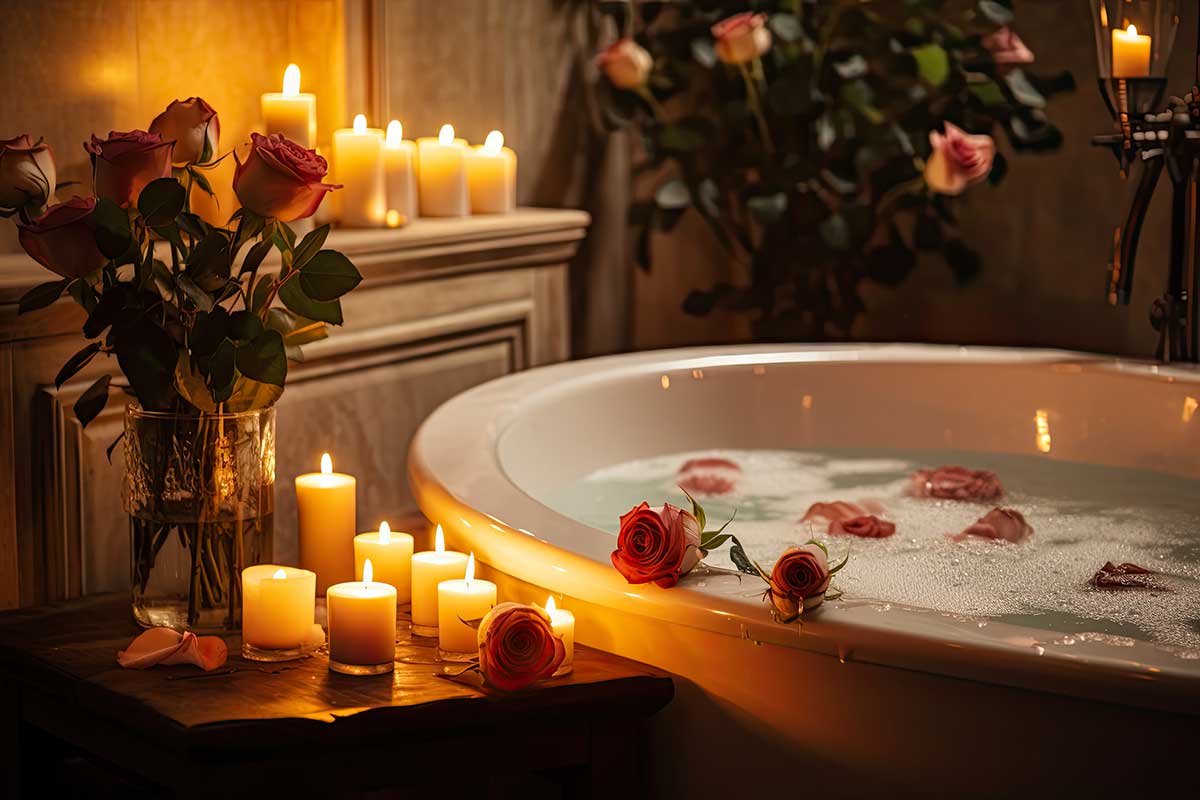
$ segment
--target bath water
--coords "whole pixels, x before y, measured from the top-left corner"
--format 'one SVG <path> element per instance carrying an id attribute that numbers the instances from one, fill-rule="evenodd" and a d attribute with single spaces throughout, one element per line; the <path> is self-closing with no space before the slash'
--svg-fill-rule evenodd
<path id="1" fill-rule="evenodd" d="M 1066 645 L 1073 638 L 1103 637 L 1116 644 L 1135 638 L 1155 642 L 1185 658 L 1200 658 L 1200 482 L 1151 472 L 1054 461 L 1030 456 L 936 451 L 865 451 L 711 450 L 657 456 L 609 466 L 559 489 L 545 499 L 556 511 L 615 535 L 620 515 L 644 500 L 657 507 L 664 501 L 691 508 L 677 484 L 680 466 L 689 458 L 727 458 L 740 466 L 732 493 L 700 497 L 712 529 L 738 511 L 727 531 L 738 536 L 750 556 L 767 569 L 784 548 L 813 538 L 827 544 L 833 563 L 849 553 L 850 562 L 835 578 L 834 587 L 850 598 L 908 605 L 966 617 L 982 625 L 995 619 L 1058 633 Z M 995 471 L 1006 491 L 999 503 L 979 503 L 911 497 L 909 477 L 916 469 L 953 465 Z M 879 500 L 886 509 L 882 517 L 896 524 L 896 534 L 883 540 L 829 535 L 825 521 L 799 522 L 814 502 Z M 1035 531 L 1032 537 L 1021 545 L 974 538 L 959 542 L 949 540 L 996 505 L 1019 510 Z M 1093 588 L 1087 582 L 1106 561 L 1131 562 L 1156 571 L 1163 590 Z M 710 566 L 733 568 L 725 547 L 707 557 Z"/>

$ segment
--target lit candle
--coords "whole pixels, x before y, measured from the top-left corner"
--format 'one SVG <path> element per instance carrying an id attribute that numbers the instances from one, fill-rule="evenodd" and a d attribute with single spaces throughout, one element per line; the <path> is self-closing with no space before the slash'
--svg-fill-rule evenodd
<path id="1" fill-rule="evenodd" d="M 363 581 L 342 583 L 329 587 L 327 601 L 330 669 L 349 674 L 377 674 L 393 670 L 395 646 L 396 589 L 390 585 L 373 581 L 372 561 L 368 558 L 363 565 Z"/>
<path id="2" fill-rule="evenodd" d="M 428 137 L 417 139 L 418 164 L 417 173 L 418 178 L 420 215 L 443 217 L 465 216 L 470 213 L 470 207 L 466 176 L 465 160 L 468 149 L 464 140 L 455 139 L 453 126 L 445 123 L 436 139 Z"/>
<path id="3" fill-rule="evenodd" d="M 354 540 L 355 574 L 358 579 L 362 579 L 365 561 L 369 559 L 374 566 L 374 576 L 376 581 L 393 586 L 396 590 L 398 603 L 403 604 L 409 603 L 411 598 L 411 561 L 414 549 L 414 538 L 407 533 L 391 532 L 389 524 L 385 521 L 380 524 L 379 530 L 360 534 Z"/>
<path id="4" fill-rule="evenodd" d="M 438 584 L 438 620 L 439 654 L 446 660 L 468 660 L 477 654 L 477 631 L 463 621 L 480 621 L 496 603 L 498 589 L 493 582 L 474 579 L 475 563 L 473 552 L 468 559 L 464 579 L 446 580 Z"/>
<path id="5" fill-rule="evenodd" d="M 316 99 L 314 94 L 300 92 L 300 68 L 295 64 L 289 64 L 284 72 L 282 93 L 264 93 L 261 97 L 261 110 L 264 130 L 268 134 L 279 133 L 307 148 L 315 148 L 317 136 Z"/>
<path id="6" fill-rule="evenodd" d="M 326 452 L 321 459 L 321 472 L 300 475 L 295 480 L 299 526 L 300 566 L 317 573 L 316 590 L 318 595 L 324 595 L 331 584 L 354 580 L 354 554 L 353 541 L 356 530 L 356 479 L 352 476 L 333 472 L 330 456 Z"/>
<path id="7" fill-rule="evenodd" d="M 383 226 L 387 209 L 383 167 L 383 133 L 380 129 L 367 127 L 365 115 L 359 114 L 354 117 L 353 128 L 336 130 L 333 139 L 333 168 L 334 182 L 342 185 L 343 189 L 336 193 L 339 205 L 339 219 L 344 225 L 362 227 Z"/>
<path id="8" fill-rule="evenodd" d="M 399 120 L 392 120 L 387 127 L 383 152 L 386 193 L 387 216 L 385 220 L 389 227 L 396 227 L 416 217 L 418 212 L 415 165 L 416 157 L 416 146 L 414 142 L 403 140 L 403 129 Z"/>
<path id="9" fill-rule="evenodd" d="M 516 155 L 511 149 L 503 146 L 504 138 L 500 131 L 494 130 L 488 134 L 484 144 L 470 150 L 467 162 L 467 171 L 471 210 L 472 214 L 509 213 L 516 208 Z"/>
<path id="10" fill-rule="evenodd" d="M 438 587 L 441 582 L 456 579 L 464 574 L 468 558 L 466 554 L 445 550 L 444 537 L 441 525 L 436 527 L 435 550 L 416 553 L 412 558 L 412 632 L 419 636 L 433 637 L 438 635 L 439 616 L 438 611 Z"/>
<path id="11" fill-rule="evenodd" d="M 242 640 L 243 655 L 254 660 L 281 660 L 302 655 L 309 649 L 319 646 L 325 640 L 318 625 L 314 635 L 314 615 L 316 576 L 312 571 L 274 565 L 256 565 L 244 569 L 241 576 L 242 598 Z"/>
<path id="12" fill-rule="evenodd" d="M 1130 24 L 1126 30 L 1112 29 L 1112 76 L 1118 78 L 1138 78 L 1149 77 L 1150 73 L 1151 47 L 1152 37 L 1148 35 L 1139 35 L 1135 25 Z"/>
<path id="13" fill-rule="evenodd" d="M 565 647 L 565 658 L 554 674 L 559 675 L 570 673 L 573 668 L 575 629 L 575 617 L 570 610 L 556 608 L 553 596 L 549 596 L 545 608 L 551 619 L 553 633 L 562 639 Z"/>

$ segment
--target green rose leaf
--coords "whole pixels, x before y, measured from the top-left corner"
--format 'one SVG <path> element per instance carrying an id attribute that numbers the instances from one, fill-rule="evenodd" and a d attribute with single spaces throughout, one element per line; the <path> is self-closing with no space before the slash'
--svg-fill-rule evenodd
<path id="1" fill-rule="evenodd" d="M 330 225 L 326 224 L 308 233 L 295 248 L 292 263 L 293 269 L 301 269 L 318 254 L 326 239 L 330 230 Z"/>
<path id="2" fill-rule="evenodd" d="M 75 415 L 83 427 L 87 426 L 103 409 L 107 405 L 111 375 L 104 375 L 95 381 L 76 401 L 74 405 Z"/>
<path id="3" fill-rule="evenodd" d="M 286 378 L 287 370 L 287 359 L 283 338 L 278 331 L 266 330 L 255 339 L 237 348 L 235 361 L 237 368 L 244 376 L 260 382 L 282 387 Z"/>
<path id="4" fill-rule="evenodd" d="M 205 381 L 205 377 L 198 369 L 185 350 L 180 350 L 175 373 L 175 387 L 180 396 L 191 405 L 202 412 L 214 414 L 217 410 L 217 405 Z"/>
<path id="5" fill-rule="evenodd" d="M 270 240 L 264 240 L 254 244 L 247 253 L 240 270 L 240 275 L 250 274 L 254 276 L 266 256 L 271 250 L 273 245 Z"/>
<path id="6" fill-rule="evenodd" d="M 91 361 L 101 348 L 101 342 L 95 341 L 88 344 L 69 359 L 59 371 L 55 378 L 55 387 L 59 388 Z"/>
<path id="7" fill-rule="evenodd" d="M 176 178 L 166 177 L 157 179 L 147 184 L 138 197 L 137 206 L 147 225 L 151 227 L 164 226 L 172 222 L 183 209 L 186 202 L 186 189 Z"/>
<path id="8" fill-rule="evenodd" d="M 997 26 L 1004 26 L 1008 25 L 1013 21 L 1014 15 L 1012 9 L 995 0 L 979 0 L 978 7 L 980 12 L 988 21 Z"/>
<path id="9" fill-rule="evenodd" d="M 263 333 L 263 325 L 258 316 L 248 311 L 243 310 L 234 313 L 230 318 L 229 335 L 233 340 L 250 341 L 255 339 Z"/>
<path id="10" fill-rule="evenodd" d="M 285 308 L 273 308 L 268 311 L 266 323 L 267 327 L 280 333 L 284 338 L 285 345 L 289 348 L 296 347 L 323 339 L 328 337 L 328 329 L 324 322 L 303 317 Z"/>
<path id="11" fill-rule="evenodd" d="M 1004 78 L 1015 99 L 1023 105 L 1032 108 L 1043 109 L 1046 105 L 1046 99 L 1033 85 L 1023 71 L 1018 68 L 1013 68 Z"/>
<path id="12" fill-rule="evenodd" d="M 235 366 L 236 348 L 230 340 L 225 339 L 219 345 L 213 355 L 209 360 L 208 367 L 209 382 L 213 390 L 214 398 L 219 402 L 223 401 L 228 398 L 233 389 L 235 373 Z"/>
<path id="13" fill-rule="evenodd" d="M 211 311 L 214 306 L 211 296 L 193 281 L 191 277 L 186 273 L 180 273 L 176 278 L 176 285 L 193 304 L 198 310 L 205 311 Z"/>
<path id="14" fill-rule="evenodd" d="M 910 53 L 916 60 L 919 74 L 925 81 L 934 86 L 941 86 L 948 79 L 950 66 L 947 53 L 941 46 L 930 44 L 911 49 Z"/>
<path id="15" fill-rule="evenodd" d="M 142 406 L 149 410 L 164 410 L 170 406 L 175 395 L 174 386 L 179 347 L 165 330 L 147 319 L 141 317 L 137 322 L 115 328 L 114 345 L 117 353 L 118 363 Z"/>
<path id="16" fill-rule="evenodd" d="M 283 386 L 257 381 L 243 376 L 238 378 L 225 402 L 225 409 L 232 413 L 239 413 L 255 409 L 268 407 L 277 402 L 283 391 Z"/>
<path id="17" fill-rule="evenodd" d="M 299 283 L 305 295 L 316 301 L 330 301 L 335 300 L 353 289 L 361 282 L 362 278 L 358 271 L 350 260 L 340 252 L 332 250 L 321 250 L 300 268 Z"/>
<path id="18" fill-rule="evenodd" d="M 210 292 L 220 289 L 229 278 L 231 269 L 230 263 L 229 242 L 226 236 L 214 229 L 207 234 L 193 249 L 186 260 L 186 273 L 193 282 L 203 290 Z"/>
<path id="19" fill-rule="evenodd" d="M 323 302 L 307 297 L 298 280 L 292 279 L 283 284 L 278 293 L 279 298 L 286 308 L 302 316 L 340 326 L 344 321 L 339 300 Z"/>
<path id="20" fill-rule="evenodd" d="M 230 323 L 230 317 L 228 313 L 223 307 L 215 306 L 210 312 L 197 314 L 189 339 L 189 343 L 192 353 L 198 356 L 205 357 L 214 354 L 222 341 L 229 335 Z"/>
<path id="21" fill-rule="evenodd" d="M 40 284 L 32 288 L 19 299 L 18 313 L 22 314 L 49 306 L 58 300 L 71 282 L 69 278 Z"/>
<path id="22" fill-rule="evenodd" d="M 94 235 L 98 247 L 107 258 L 114 259 L 127 252 L 132 239 L 129 222 L 128 213 L 108 198 L 99 198 L 92 213 L 92 219 L 95 226 Z"/>

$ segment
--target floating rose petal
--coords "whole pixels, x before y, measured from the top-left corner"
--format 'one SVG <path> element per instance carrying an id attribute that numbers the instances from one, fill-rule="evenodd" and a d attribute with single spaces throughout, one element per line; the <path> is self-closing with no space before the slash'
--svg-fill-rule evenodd
<path id="1" fill-rule="evenodd" d="M 811 505 L 799 522 L 806 522 L 816 519 L 823 519 L 830 522 L 844 522 L 855 518 L 884 513 L 884 507 L 878 500 L 864 499 L 855 503 L 844 501 L 818 502 Z"/>
<path id="2" fill-rule="evenodd" d="M 828 533 L 832 535 L 850 535 L 862 538 L 884 538 L 892 536 L 896 531 L 896 525 L 872 515 L 865 515 L 844 520 L 835 520 L 830 523 Z"/>
<path id="3" fill-rule="evenodd" d="M 953 541 L 963 541 L 972 537 L 1006 541 L 1013 543 L 1025 542 L 1035 531 L 1026 521 L 1022 514 L 1014 509 L 994 508 L 976 522 L 960 533 L 949 537 Z"/>
<path id="4" fill-rule="evenodd" d="M 935 469 L 919 470 L 911 476 L 911 491 L 915 496 L 972 501 L 989 501 L 999 499 L 1005 492 L 996 474 L 986 470 L 974 470 L 960 466 L 943 466 Z"/>
<path id="5" fill-rule="evenodd" d="M 1157 573 L 1153 571 L 1128 562 L 1117 565 L 1107 561 L 1090 580 L 1090 584 L 1096 588 L 1113 589 L 1140 588 L 1161 590 L 1165 588 L 1153 576 Z"/>
<path id="6" fill-rule="evenodd" d="M 712 495 L 729 494 L 735 490 L 737 479 L 741 472 L 739 465 L 730 460 L 717 457 L 706 457 L 686 460 L 680 468 L 676 479 L 677 485 L 691 494 Z"/>

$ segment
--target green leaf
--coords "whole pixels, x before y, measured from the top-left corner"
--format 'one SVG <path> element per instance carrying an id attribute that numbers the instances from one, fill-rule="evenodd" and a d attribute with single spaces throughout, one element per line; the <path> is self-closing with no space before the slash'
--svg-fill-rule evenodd
<path id="1" fill-rule="evenodd" d="M 197 186 L 208 195 L 214 196 L 215 193 L 208 179 L 200 170 L 189 167 L 189 173 Z M 206 136 L 205 141 L 205 147 L 206 151 L 212 149 Z"/>
<path id="2" fill-rule="evenodd" d="M 316 301 L 330 301 L 335 300 L 353 289 L 361 282 L 362 278 L 358 271 L 350 260 L 340 252 L 332 250 L 321 250 L 299 269 L 299 283 L 305 295 Z"/>
<path id="3" fill-rule="evenodd" d="M 70 358 L 59 371 L 55 378 L 55 387 L 59 388 L 88 364 L 101 349 L 101 342 L 95 341 L 89 343 Z"/>
<path id="4" fill-rule="evenodd" d="M 266 256 L 271 250 L 274 244 L 269 240 L 263 240 L 253 245 L 246 255 L 241 267 L 239 275 L 243 275 L 247 274 L 256 275 L 257 271 Z"/>
<path id="5" fill-rule="evenodd" d="M 175 373 L 175 389 L 183 399 L 201 412 L 212 413 L 217 412 L 217 405 L 202 373 L 198 370 L 185 350 L 180 350 Z"/>
<path id="6" fill-rule="evenodd" d="M 318 254 L 326 239 L 330 230 L 330 225 L 326 224 L 308 233 L 295 248 L 292 263 L 292 268 L 301 269 Z"/>
<path id="7" fill-rule="evenodd" d="M 706 141 L 705 136 L 698 130 L 692 127 L 668 124 L 663 126 L 659 132 L 658 143 L 661 147 L 667 150 L 682 152 L 689 152 L 697 149 L 704 145 Z"/>
<path id="8" fill-rule="evenodd" d="M 106 374 L 97 379 L 76 401 L 74 405 L 75 415 L 83 427 L 87 426 L 103 409 L 107 403 L 111 376 Z"/>
<path id="9" fill-rule="evenodd" d="M 1015 99 L 1023 105 L 1031 108 L 1044 109 L 1047 103 L 1045 98 L 1033 85 L 1021 69 L 1015 68 L 1005 75 L 1005 80 Z"/>
<path id="10" fill-rule="evenodd" d="M 919 74 L 925 81 L 934 86 L 941 86 L 949 76 L 950 66 L 947 53 L 941 46 L 934 44 L 929 44 L 909 50 L 911 54 L 916 60 Z"/>
<path id="11" fill-rule="evenodd" d="M 243 310 L 234 313 L 230 318 L 229 337 L 236 340 L 249 341 L 255 339 L 262 334 L 264 327 L 259 317 L 248 311 Z"/>
<path id="12" fill-rule="evenodd" d="M 269 238 L 274 242 L 276 247 L 283 253 L 293 252 L 295 245 L 295 232 L 285 223 L 276 221 L 272 226 L 272 231 Z"/>
<path id="13" fill-rule="evenodd" d="M 268 311 L 266 326 L 271 329 L 279 331 L 284 338 L 285 346 L 289 348 L 297 347 L 329 337 L 326 323 L 303 317 L 285 308 L 273 308 Z"/>
<path id="14" fill-rule="evenodd" d="M 278 293 L 279 300 L 290 310 L 302 316 L 336 325 L 343 324 L 343 318 L 340 301 L 321 302 L 308 297 L 300 286 L 298 280 L 293 279 L 284 283 Z"/>
<path id="15" fill-rule="evenodd" d="M 996 0 L 979 0 L 978 7 L 980 12 L 988 21 L 997 26 L 1006 26 L 1012 23 L 1014 15 L 1012 10 Z"/>
<path id="16" fill-rule="evenodd" d="M 257 314 L 263 307 L 272 289 L 276 282 L 272 276 L 268 275 L 264 275 L 257 280 L 254 285 L 251 296 L 251 310 Z"/>
<path id="17" fill-rule="evenodd" d="M 993 108 L 1007 105 L 1007 99 L 999 85 L 990 79 L 979 83 L 973 83 L 968 86 L 968 90 L 986 107 Z"/>
<path id="18" fill-rule="evenodd" d="M 654 198 L 656 205 L 660 208 L 670 210 L 684 209 L 691 206 L 692 202 L 687 186 L 680 179 L 671 179 L 659 186 L 655 192 Z"/>
<path id="19" fill-rule="evenodd" d="M 238 370 L 247 377 L 260 382 L 279 386 L 283 386 L 287 372 L 287 360 L 283 338 L 278 331 L 267 330 L 255 339 L 237 348 L 235 362 Z"/>
<path id="20" fill-rule="evenodd" d="M 121 370 L 129 381 L 134 394 L 143 407 L 149 410 L 164 410 L 170 406 L 175 396 L 174 387 L 174 376 L 177 360 L 178 346 L 166 331 L 149 320 L 143 318 L 131 324 L 114 328 L 114 344 Z"/>
<path id="21" fill-rule="evenodd" d="M 715 534 L 710 537 L 702 540 L 700 544 L 700 548 L 706 551 L 710 551 L 720 547 L 732 538 L 732 534 Z"/>
<path id="22" fill-rule="evenodd" d="M 728 552 L 732 562 L 739 571 L 748 574 L 768 580 L 764 573 L 753 560 L 749 558 L 739 540 L 735 537 L 731 537 L 733 543 L 730 547 Z"/>
<path id="23" fill-rule="evenodd" d="M 69 284 L 67 288 L 68 293 L 75 299 L 76 303 L 89 313 L 95 308 L 98 302 L 96 293 L 90 283 L 85 279 L 77 279 Z"/>
<path id="24" fill-rule="evenodd" d="M 703 508 L 687 490 L 680 486 L 680 490 L 684 492 L 685 495 L 691 503 L 693 508 L 693 515 L 697 520 L 702 533 L 706 525 L 706 516 Z"/>
<path id="25" fill-rule="evenodd" d="M 230 263 L 229 238 L 214 228 L 194 247 L 186 260 L 186 274 L 197 286 L 208 292 L 218 291 L 229 278 L 231 269 Z"/>
<path id="26" fill-rule="evenodd" d="M 98 336 L 118 319 L 120 313 L 125 307 L 126 294 L 121 287 L 115 287 L 104 292 L 89 314 L 83 326 L 83 333 L 86 338 L 91 339 Z"/>
<path id="27" fill-rule="evenodd" d="M 243 376 L 238 378 L 225 404 L 226 410 L 231 413 L 239 413 L 255 409 L 268 407 L 277 402 L 283 391 L 283 386 L 256 381 Z"/>
<path id="28" fill-rule="evenodd" d="M 211 311 L 214 306 L 211 296 L 193 281 L 187 273 L 180 273 L 176 278 L 176 285 L 195 306 L 198 310 L 205 311 Z"/>
<path id="29" fill-rule="evenodd" d="M 18 313 L 22 314 L 49 306 L 58 300 L 71 282 L 68 278 L 62 280 L 46 282 L 34 287 L 25 293 L 19 300 Z"/>
<path id="30" fill-rule="evenodd" d="M 765 225 L 769 225 L 779 220 L 787 210 L 788 202 L 787 196 L 783 191 L 771 194 L 751 197 L 747 200 L 747 207 L 753 217 L 759 222 Z"/>
<path id="31" fill-rule="evenodd" d="M 787 13 L 775 13 L 769 17 L 769 26 L 772 30 L 782 41 L 790 43 L 798 41 L 804 37 L 804 30 L 801 20 L 793 14 Z"/>
<path id="32" fill-rule="evenodd" d="M 845 217 L 840 214 L 833 214 L 822 221 L 818 226 L 818 230 L 822 238 L 831 249 L 844 251 L 850 248 L 850 227 Z"/>
<path id="33" fill-rule="evenodd" d="M 227 399 L 234 387 L 236 348 L 230 340 L 225 339 L 220 344 L 208 363 L 209 382 L 213 389 L 215 397 L 218 401 Z"/>
<path id="34" fill-rule="evenodd" d="M 151 227 L 164 226 L 172 222 L 183 209 L 186 202 L 186 190 L 178 180 L 172 177 L 164 177 L 152 181 L 143 188 L 137 200 L 137 207 L 147 225 Z"/>
<path id="35" fill-rule="evenodd" d="M 98 247 L 107 258 L 114 259 L 125 253 L 129 247 L 132 239 L 129 222 L 128 212 L 108 198 L 98 198 L 91 218 L 95 226 L 94 235 Z"/>
<path id="36" fill-rule="evenodd" d="M 870 122 L 877 125 L 884 121 L 883 115 L 878 108 L 874 107 L 874 94 L 868 84 L 860 79 L 843 84 L 840 94 L 843 101 Z"/>
<path id="37" fill-rule="evenodd" d="M 197 316 L 189 337 L 189 343 L 192 353 L 198 356 L 205 357 L 214 354 L 222 341 L 229 335 L 230 317 L 227 311 L 221 306 L 215 306 L 209 313 L 200 312 Z"/>
<path id="38" fill-rule="evenodd" d="M 234 251 L 240 250 L 241 246 L 257 237 L 264 229 L 266 222 L 264 218 L 244 208 L 240 212 L 239 223 L 235 239 Z"/>

